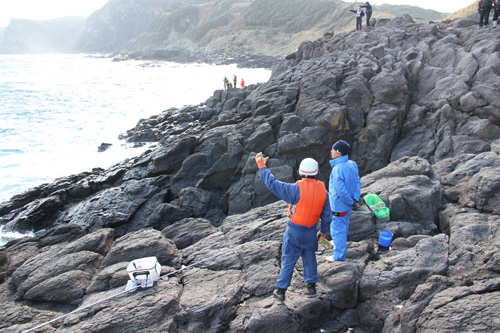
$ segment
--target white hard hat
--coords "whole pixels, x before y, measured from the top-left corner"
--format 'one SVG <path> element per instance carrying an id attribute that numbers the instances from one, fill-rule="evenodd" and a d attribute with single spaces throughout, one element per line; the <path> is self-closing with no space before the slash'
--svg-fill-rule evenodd
<path id="1" fill-rule="evenodd" d="M 310 158 L 306 158 L 300 163 L 299 170 L 299 175 L 302 176 L 316 176 L 318 173 L 318 168 L 319 168 L 318 164 L 314 159 Z"/>

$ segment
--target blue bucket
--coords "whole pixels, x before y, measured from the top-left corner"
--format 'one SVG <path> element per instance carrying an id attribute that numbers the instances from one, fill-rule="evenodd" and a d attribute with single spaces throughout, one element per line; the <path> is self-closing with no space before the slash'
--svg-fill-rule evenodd
<path id="1" fill-rule="evenodd" d="M 381 230 L 379 236 L 379 245 L 385 247 L 389 247 L 391 243 L 393 235 L 394 234 L 389 231 L 385 230 Z"/>

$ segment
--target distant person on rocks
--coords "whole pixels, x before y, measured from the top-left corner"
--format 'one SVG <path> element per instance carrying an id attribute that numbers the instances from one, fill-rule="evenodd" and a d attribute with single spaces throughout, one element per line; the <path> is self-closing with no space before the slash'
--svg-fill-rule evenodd
<path id="1" fill-rule="evenodd" d="M 237 88 L 237 77 L 235 74 L 233 77 L 234 87 Z"/>
<path id="2" fill-rule="evenodd" d="M 480 14 L 479 23 L 479 28 L 485 27 L 485 29 L 488 25 L 489 16 L 491 11 L 494 0 L 479 0 L 478 8 L 479 16 Z"/>
<path id="3" fill-rule="evenodd" d="M 372 7 L 369 3 L 368 1 L 364 3 L 366 4 L 362 6 L 359 7 L 364 8 L 366 8 L 366 23 L 367 27 L 370 26 L 369 23 L 372 13 Z"/>
<path id="4" fill-rule="evenodd" d="M 362 28 L 362 18 L 364 15 L 364 13 L 360 5 L 358 8 L 358 10 L 349 10 L 352 12 L 356 14 L 356 30 L 361 30 Z"/>
<path id="5" fill-rule="evenodd" d="M 494 0 L 494 6 L 493 23 L 492 27 L 495 28 L 496 28 L 498 19 L 500 12 L 500 0 Z"/>
<path id="6" fill-rule="evenodd" d="M 303 270 L 303 278 L 307 286 L 308 294 L 316 295 L 316 284 L 318 280 L 317 265 L 315 252 L 318 248 L 318 239 L 327 233 L 331 222 L 331 211 L 328 198 L 328 194 L 324 183 L 316 179 L 319 167 L 317 162 L 311 158 L 306 158 L 300 163 L 298 173 L 303 178 L 295 183 L 286 183 L 276 180 L 269 170 L 266 165 L 268 157 L 264 158 L 259 152 L 255 158 L 260 171 L 260 178 L 272 193 L 289 204 L 287 226 L 283 238 L 281 264 L 279 275 L 273 295 L 281 301 L 285 301 L 285 293 L 291 282 L 295 265 L 298 259 L 302 256 Z M 317 224 L 321 219 L 320 231 L 317 233 Z"/>
<path id="7" fill-rule="evenodd" d="M 224 77 L 224 89 L 227 90 L 228 89 L 227 85 L 228 81 L 227 77 Z"/>
<path id="8" fill-rule="evenodd" d="M 241 88 L 244 88 L 245 86 L 245 82 L 243 78 L 241 80 L 240 86 L 241 84 Z"/>
<path id="9" fill-rule="evenodd" d="M 359 207 L 360 191 L 361 185 L 356 162 L 349 160 L 348 155 L 351 146 L 344 140 L 338 140 L 332 147 L 330 164 L 332 168 L 329 181 L 329 196 L 330 206 L 332 210 L 332 222 L 330 228 L 331 235 L 333 243 L 333 256 L 329 256 L 325 258 L 328 262 L 341 261 L 345 261 L 349 221 L 353 209 Z"/>

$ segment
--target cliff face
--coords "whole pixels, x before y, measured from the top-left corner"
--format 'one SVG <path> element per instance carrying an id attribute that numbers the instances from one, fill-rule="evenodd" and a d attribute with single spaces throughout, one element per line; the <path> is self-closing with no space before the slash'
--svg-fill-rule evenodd
<path id="1" fill-rule="evenodd" d="M 83 52 L 114 52 L 120 50 L 123 45 L 132 38 L 139 35 L 146 30 L 152 20 L 172 1 L 168 0 L 143 0 L 139 1 L 129 0 L 109 0 L 103 8 L 95 12 L 88 18 L 86 26 L 76 45 L 76 50 Z"/>
<path id="2" fill-rule="evenodd" d="M 82 17 L 65 17 L 65 18 L 43 21 L 36 21 L 17 19 L 12 20 L 9 25 L 0 36 L 0 53 L 39 53 L 62 52 L 70 52 L 74 50 L 76 38 L 81 32 L 85 26 L 86 18 Z"/>
<path id="3" fill-rule="evenodd" d="M 326 31 L 344 32 L 355 29 L 355 17 L 348 9 L 358 8 L 355 4 L 334 0 L 316 0 L 312 1 L 286 0 L 275 1 L 269 0 L 256 0 L 254 1 L 208 1 L 202 4 L 192 4 L 164 10 L 144 33 L 131 41 L 124 48 L 127 52 L 161 50 L 175 48 L 203 48 L 209 50 L 219 49 L 226 50 L 242 50 L 259 54 L 274 55 L 283 55 L 295 51 L 297 46 L 304 40 L 316 40 Z M 445 14 L 410 6 L 403 7 L 386 5 L 382 7 L 374 6 L 373 24 L 376 19 L 391 18 L 407 12 L 424 20 L 433 20 L 444 18 Z"/>
<path id="4" fill-rule="evenodd" d="M 140 52 L 144 56 L 154 56 L 179 61 L 179 52 L 190 61 L 194 60 L 208 61 L 202 53 L 216 50 L 224 52 L 238 51 L 271 56 L 282 55 L 295 51 L 297 46 L 304 40 L 316 40 L 326 31 L 342 32 L 355 29 L 354 14 L 348 10 L 356 8 L 356 4 L 333 0 L 313 0 L 309 1 L 289 0 L 251 0 L 228 1 L 186 0 L 181 2 L 172 0 L 109 0 L 104 7 L 89 16 L 83 27 L 82 19 L 74 22 L 69 18 L 47 21 L 14 20 L 7 29 L 5 39 L 0 46 L 0 52 L 8 53 L 23 52 L 89 52 L 112 53 L 123 52 L 131 54 Z M 407 12 L 421 20 L 434 20 L 445 17 L 443 14 L 410 6 L 401 7 L 397 6 L 374 6 L 373 24 L 377 19 L 392 18 Z M 193 49 L 199 52 L 189 54 Z"/>
<path id="5" fill-rule="evenodd" d="M 474 21 L 465 19 L 420 25 L 405 16 L 390 20 L 378 20 L 374 28 L 342 34 L 328 33 L 318 40 L 304 43 L 273 70 L 272 79 L 261 85 L 215 92 L 204 104 L 169 110 L 143 121 L 122 136 L 130 142 L 154 141 L 158 145 L 140 156 L 106 170 L 97 169 L 40 186 L 0 204 L 0 219 L 7 229 L 47 229 L 33 237 L 10 242 L 0 250 L 0 297 L 4 306 L 0 313 L 0 329 L 7 332 L 21 331 L 82 306 L 121 292 L 128 280 L 125 267 L 131 260 L 156 255 L 165 275 L 184 266 L 194 265 L 151 288 L 109 300 L 52 324 L 61 331 L 138 331 L 146 327 L 153 331 L 279 332 L 338 331 L 350 327 L 362 332 L 387 332 L 499 330 L 496 311 L 500 289 L 500 113 L 500 36 L 487 29 L 478 30 Z M 328 160 L 332 143 L 343 138 L 352 144 L 351 158 L 359 164 L 363 193 L 377 193 L 391 209 L 390 217 L 380 221 L 365 205 L 352 213 L 346 262 L 332 263 L 323 260 L 332 250 L 317 251 L 319 278 L 317 297 L 307 296 L 299 260 L 284 304 L 271 296 L 280 266 L 280 238 L 286 226 L 286 206 L 265 187 L 259 177 L 254 154 L 262 150 L 269 157 L 268 168 L 280 181 L 295 182 L 300 159 L 313 156 L 320 164 L 320 179 L 326 181 L 330 171 Z M 392 247 L 387 253 L 377 250 L 378 231 L 393 231 Z"/>

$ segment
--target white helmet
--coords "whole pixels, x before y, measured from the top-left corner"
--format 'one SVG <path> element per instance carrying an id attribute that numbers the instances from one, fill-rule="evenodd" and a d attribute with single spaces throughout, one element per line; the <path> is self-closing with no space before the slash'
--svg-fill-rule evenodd
<path id="1" fill-rule="evenodd" d="M 306 158 L 300 163 L 299 170 L 299 175 L 305 177 L 312 176 L 316 176 L 318 173 L 318 168 L 319 168 L 318 164 L 314 159 L 310 158 Z"/>

